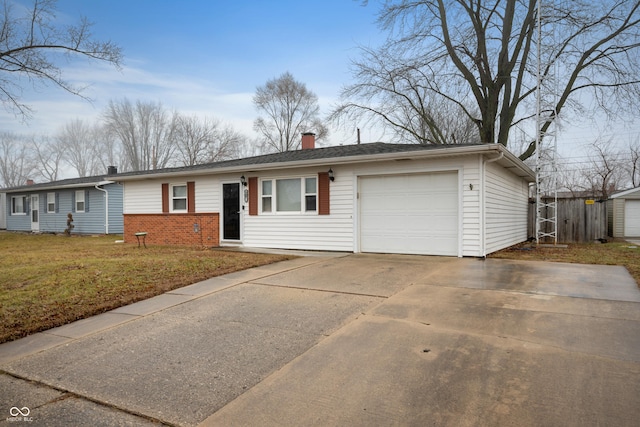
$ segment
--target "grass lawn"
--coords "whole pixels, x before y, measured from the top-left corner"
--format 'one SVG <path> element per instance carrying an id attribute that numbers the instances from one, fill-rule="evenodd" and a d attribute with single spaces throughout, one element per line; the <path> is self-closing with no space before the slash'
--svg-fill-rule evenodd
<path id="1" fill-rule="evenodd" d="M 215 251 L 206 249 L 183 247 L 151 246 L 139 249 L 136 244 L 115 244 L 116 236 L 96 237 L 70 237 L 43 234 L 39 235 L 5 232 L 0 232 L 0 343 L 11 340 L 97 314 L 212 277 L 257 266 L 292 258 L 291 256 Z"/>
<path id="2" fill-rule="evenodd" d="M 600 244 L 569 244 L 567 248 L 553 247 L 538 247 L 534 244 L 524 243 L 488 255 L 489 258 L 495 258 L 562 262 L 587 264 L 618 265 L 625 266 L 640 287 L 640 247 L 623 241 L 615 241 L 610 243 Z"/>

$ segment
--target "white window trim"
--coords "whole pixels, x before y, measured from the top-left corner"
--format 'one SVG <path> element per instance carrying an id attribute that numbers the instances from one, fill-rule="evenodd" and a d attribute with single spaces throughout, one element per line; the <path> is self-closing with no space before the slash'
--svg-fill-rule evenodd
<path id="1" fill-rule="evenodd" d="M 15 196 L 11 196 L 11 215 L 27 215 L 26 209 L 27 205 L 27 195 L 17 195 Z M 24 212 L 15 212 L 14 209 L 15 204 L 13 200 L 18 198 L 22 198 L 23 200 L 23 208 Z"/>
<path id="2" fill-rule="evenodd" d="M 259 192 L 258 196 L 259 204 L 259 215 L 318 215 L 318 175 L 303 175 L 301 176 L 284 176 L 265 178 L 260 178 L 258 184 Z M 299 179 L 301 184 L 300 205 L 300 211 L 277 211 L 277 186 L 276 181 L 281 180 L 287 180 L 290 179 Z M 271 190 L 271 196 L 267 195 L 266 197 L 271 197 L 271 203 L 272 211 L 263 212 L 263 205 L 262 182 L 264 181 L 272 181 Z M 316 195 L 316 209 L 309 211 L 306 210 L 306 195 Z M 315 179 L 316 183 L 315 193 L 306 193 L 306 179 L 311 178 Z"/>
<path id="3" fill-rule="evenodd" d="M 309 214 L 317 214 L 318 210 L 318 177 L 316 176 L 310 177 L 312 176 L 303 177 L 302 202 L 303 206 L 300 208 L 304 209 L 304 213 Z M 311 195 L 315 196 L 315 210 L 306 210 L 306 197 Z M 313 193 L 306 193 L 306 179 L 315 179 L 315 188 Z"/>
<path id="4" fill-rule="evenodd" d="M 188 213 L 188 187 L 186 182 L 183 183 L 177 183 L 169 185 L 169 211 L 172 213 Z M 174 197 L 174 190 L 173 192 L 174 187 L 185 187 L 185 194 L 184 198 L 182 197 Z M 174 209 L 174 200 L 182 200 L 183 198 L 185 201 L 185 209 Z"/>
<path id="5" fill-rule="evenodd" d="M 47 195 L 47 213 L 55 213 L 56 207 L 55 198 L 55 192 L 48 192 Z M 49 199 L 51 195 L 53 199 L 53 201 L 52 203 Z M 53 210 L 49 209 L 51 204 L 53 205 Z"/>
<path id="6" fill-rule="evenodd" d="M 75 193 L 75 204 L 74 209 L 75 207 L 75 212 L 82 213 L 84 213 L 86 209 L 85 190 L 76 190 Z M 78 203 L 82 201 L 82 209 L 78 209 Z M 78 198 L 79 194 L 81 194 L 81 199 L 83 200 L 80 200 L 79 196 Z"/>

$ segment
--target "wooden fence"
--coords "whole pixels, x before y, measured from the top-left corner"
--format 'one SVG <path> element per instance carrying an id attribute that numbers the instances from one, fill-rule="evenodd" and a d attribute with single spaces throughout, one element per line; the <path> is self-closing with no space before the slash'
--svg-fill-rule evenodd
<path id="1" fill-rule="evenodd" d="M 559 198 L 557 202 L 557 239 L 558 243 L 584 243 L 608 238 L 607 217 L 607 203 L 596 199 L 574 198 Z M 529 205 L 528 228 L 528 235 L 535 238 L 536 234 L 535 230 L 536 224 L 536 207 L 535 200 L 531 200 Z M 542 232 L 550 232 L 552 225 L 551 223 L 544 223 Z M 552 243 L 551 239 L 547 238 L 542 242 L 547 243 Z M 549 203 L 553 199 L 544 199 L 544 203 Z"/>

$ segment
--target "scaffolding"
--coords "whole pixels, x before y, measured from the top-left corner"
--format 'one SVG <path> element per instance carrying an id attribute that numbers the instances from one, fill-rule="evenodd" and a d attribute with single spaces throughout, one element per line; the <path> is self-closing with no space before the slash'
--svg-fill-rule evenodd
<path id="1" fill-rule="evenodd" d="M 557 244 L 557 189 L 558 185 L 557 154 L 557 147 L 558 119 L 556 106 L 557 102 L 557 67 L 553 66 L 553 75 L 551 79 L 544 78 L 542 72 L 542 47 L 544 43 L 542 28 L 542 0 L 538 0 L 537 23 L 538 36 L 537 45 L 537 76 L 536 99 L 536 187 L 536 243 L 550 243 Z M 546 46 L 554 46 L 551 42 Z M 543 145 L 543 141 L 550 142 Z M 551 41 L 555 38 L 552 34 Z"/>

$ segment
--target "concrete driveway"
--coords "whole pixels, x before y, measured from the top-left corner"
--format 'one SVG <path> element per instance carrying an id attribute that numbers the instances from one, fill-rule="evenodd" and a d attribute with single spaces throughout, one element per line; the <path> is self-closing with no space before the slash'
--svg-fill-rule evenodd
<path id="1" fill-rule="evenodd" d="M 321 257 L 306 257 L 212 279 L 99 316 L 0 346 L 0 422 L 14 423 L 25 416 L 42 425 L 144 425 L 227 426 L 244 425 L 339 426 L 404 425 L 464 426 L 497 425 L 565 426 L 638 425 L 640 407 L 640 290 L 623 267 L 411 256 L 327 254 Z"/>

